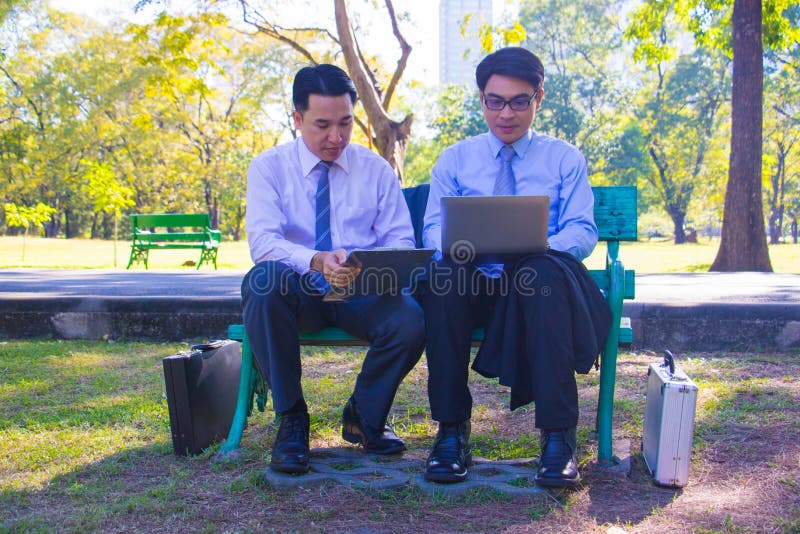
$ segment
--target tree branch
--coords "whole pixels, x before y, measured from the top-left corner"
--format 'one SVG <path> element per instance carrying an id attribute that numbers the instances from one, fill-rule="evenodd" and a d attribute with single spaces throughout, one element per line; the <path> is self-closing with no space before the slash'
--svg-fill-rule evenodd
<path id="1" fill-rule="evenodd" d="M 370 131 L 370 130 L 367 124 L 362 121 L 359 117 L 355 116 L 354 117 L 354 121 L 359 127 L 362 131 L 365 136 L 369 139 L 370 143 L 372 142 Z"/>
<path id="2" fill-rule="evenodd" d="M 389 13 L 394 35 L 398 41 L 402 52 L 401 57 L 397 62 L 397 66 L 387 87 L 383 100 L 383 107 L 388 109 L 391 99 L 398 84 L 405 70 L 412 48 L 405 39 L 401 33 L 397 23 L 397 19 L 393 5 L 391 0 L 384 0 Z"/>
<path id="3" fill-rule="evenodd" d="M 248 24 L 254 27 L 260 32 L 289 46 L 306 58 L 314 65 L 318 64 L 317 60 L 311 52 L 294 39 L 285 35 L 284 32 L 312 32 L 326 35 L 331 39 L 338 44 L 337 38 L 330 33 L 327 29 L 321 28 L 283 28 L 271 23 L 262 15 L 258 11 L 251 8 L 246 0 L 239 0 L 242 10 L 243 21 Z M 255 19 L 250 17 L 258 17 L 260 21 Z"/>
<path id="4" fill-rule="evenodd" d="M 360 46 L 358 42 L 357 38 L 355 38 L 355 44 L 359 59 L 370 79 L 372 85 L 379 97 L 383 94 L 383 90 L 382 90 L 373 70 L 369 65 L 361 50 Z"/>
<path id="5" fill-rule="evenodd" d="M 359 59 L 354 36 L 352 30 L 345 0 L 335 0 L 335 15 L 340 44 L 350 75 L 357 89 L 363 106 L 370 120 L 374 124 L 379 120 L 390 121 L 375 90 L 370 81 L 370 77 L 364 65 Z"/>
<path id="6" fill-rule="evenodd" d="M 25 92 L 19 84 L 4 67 L 0 64 L 0 69 L 28 103 L 29 103 L 33 110 L 37 118 L 38 124 L 38 128 L 40 131 L 44 131 L 43 117 L 43 113 L 42 111 L 31 98 L 27 96 Z"/>

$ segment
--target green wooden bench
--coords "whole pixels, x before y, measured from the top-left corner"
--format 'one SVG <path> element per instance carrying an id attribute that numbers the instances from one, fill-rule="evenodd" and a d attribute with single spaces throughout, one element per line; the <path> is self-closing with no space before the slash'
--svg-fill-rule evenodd
<path id="1" fill-rule="evenodd" d="M 142 263 L 148 268 L 149 251 L 153 249 L 200 249 L 201 253 L 197 269 L 205 262 L 213 264 L 216 270 L 217 253 L 221 237 L 220 231 L 210 229 L 210 218 L 208 214 L 171 214 L 133 214 L 129 215 L 132 227 L 132 240 L 131 253 L 127 269 L 137 263 Z"/>
<path id="2" fill-rule="evenodd" d="M 637 240 L 637 189 L 632 186 L 614 186 L 610 187 L 594 187 L 595 203 L 595 220 L 598 227 L 600 240 L 606 242 L 607 250 L 605 268 L 589 271 L 606 296 L 612 312 L 613 323 L 600 359 L 600 383 L 597 416 L 598 460 L 601 465 L 614 465 L 618 460 L 613 456 L 612 433 L 613 401 L 618 348 L 619 344 L 631 344 L 632 332 L 629 319 L 622 316 L 623 299 L 634 299 L 634 271 L 626 270 L 619 256 L 620 242 Z M 243 324 L 235 324 L 228 327 L 228 338 L 242 341 L 242 361 L 237 408 L 227 439 L 222 445 L 218 454 L 220 458 L 226 458 L 238 449 L 247 418 L 252 412 L 255 395 L 259 411 L 264 411 L 268 390 L 268 386 L 255 367 L 253 361 L 253 356 Z M 326 328 L 321 330 L 300 335 L 300 345 L 345 346 L 367 346 L 365 341 L 355 338 L 338 328 Z M 428 184 L 403 190 L 411 212 L 418 247 L 420 245 L 422 224 L 428 191 Z M 483 329 L 476 329 L 472 335 L 473 344 L 479 344 L 483 339 Z"/>

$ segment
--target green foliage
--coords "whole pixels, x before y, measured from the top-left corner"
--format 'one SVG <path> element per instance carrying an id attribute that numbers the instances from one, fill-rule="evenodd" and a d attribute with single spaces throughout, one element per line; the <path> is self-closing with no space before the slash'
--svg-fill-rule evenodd
<path id="1" fill-rule="evenodd" d="M 730 36 L 730 27 L 720 23 L 718 19 L 729 20 L 729 2 L 700 2 L 693 6 L 684 1 L 668 2 L 644 1 L 631 15 L 624 37 L 634 43 L 634 60 L 645 65 L 649 83 L 642 88 L 636 111 L 637 121 L 645 137 L 643 147 L 650 158 L 653 170 L 643 176 L 658 196 L 654 198 L 673 219 L 675 243 L 685 242 L 684 228 L 692 199 L 698 189 L 705 198 L 720 198 L 727 171 L 725 152 L 718 149 L 719 140 L 726 139 L 724 126 L 729 112 L 726 103 L 730 90 L 730 63 L 718 50 L 726 48 L 721 44 L 720 32 Z M 686 30 L 691 30 L 696 38 L 694 50 L 685 53 Z M 716 214 L 703 209 L 702 218 L 715 218 Z"/>
<path id="2" fill-rule="evenodd" d="M 207 211 L 227 234 L 240 237 L 244 212 L 244 176 L 251 157 L 276 141 L 276 121 L 270 118 L 269 107 L 284 100 L 286 70 L 295 66 L 282 59 L 283 51 L 229 30 L 227 18 L 212 12 L 189 16 L 158 15 L 151 23 L 101 26 L 79 17 L 41 8 L 35 22 L 21 13 L 16 22 L 20 27 L 12 44 L 18 53 L 0 60 L 0 176 L 0 198 L 27 205 L 41 200 L 58 210 L 48 231 L 70 237 L 108 235 L 115 218 L 132 207 L 141 212 Z"/>
<path id="3" fill-rule="evenodd" d="M 454 143 L 486 131 L 481 108 L 476 91 L 457 85 L 447 85 L 437 91 L 433 97 L 434 101 L 431 105 L 432 113 L 428 125 L 434 133 L 433 138 L 420 138 L 413 140 L 409 145 L 404 166 L 406 186 L 429 182 L 431 169 L 442 150 Z"/>
<path id="4" fill-rule="evenodd" d="M 404 167 L 405 179 L 404 186 L 411 186 L 430 182 L 431 170 L 441 152 L 445 147 L 441 145 L 433 139 L 422 138 L 414 140 L 408 145 Z"/>
<path id="5" fill-rule="evenodd" d="M 4 205 L 6 224 L 10 227 L 24 227 L 22 251 L 22 262 L 25 263 L 26 240 L 29 229 L 31 225 L 41 225 L 48 221 L 56 210 L 40 202 L 31 207 L 23 206 L 19 206 L 13 203 L 7 203 Z"/>
<path id="6" fill-rule="evenodd" d="M 19 206 L 13 203 L 6 203 L 4 206 L 5 212 L 6 224 L 11 227 L 23 227 L 27 233 L 31 225 L 40 225 L 48 221 L 56 210 L 52 207 L 40 202 L 33 206 Z"/>
<path id="7" fill-rule="evenodd" d="M 436 103 L 437 115 L 428 126 L 436 130 L 435 141 L 445 147 L 456 142 L 481 133 L 486 130 L 481 107 L 478 97 L 475 91 L 462 86 L 448 85 L 441 89 Z"/>
<path id="8" fill-rule="evenodd" d="M 671 9 L 673 2 L 653 0 L 643 2 L 631 13 L 625 33 L 625 40 L 634 41 L 636 45 L 633 55 L 633 59 L 638 62 L 645 62 L 649 65 L 655 65 L 672 59 L 676 53 L 675 47 L 666 40 L 665 35 L 667 29 L 672 27 L 682 11 L 678 9 L 677 13 Z"/>
<path id="9" fill-rule="evenodd" d="M 490 53 L 499 48 L 510 46 L 517 46 L 526 38 L 526 30 L 518 21 L 514 21 L 508 26 L 496 26 L 489 24 L 485 24 L 480 27 L 478 31 L 478 36 L 481 46 L 481 50 L 485 53 Z"/>
<path id="10" fill-rule="evenodd" d="M 116 178 L 110 164 L 83 160 L 82 164 L 88 168 L 84 176 L 84 189 L 92 200 L 96 212 L 103 212 L 119 217 L 125 209 L 132 207 L 135 203 L 133 197 L 135 192 L 133 188 L 119 183 Z"/>
<path id="11" fill-rule="evenodd" d="M 626 31 L 626 38 L 635 43 L 634 59 L 657 69 L 661 78 L 663 68 L 674 61 L 676 54 L 676 40 L 666 37 L 676 31 L 688 31 L 695 39 L 697 50 L 703 49 L 720 51 L 729 57 L 733 56 L 732 36 L 735 29 L 732 22 L 733 0 L 674 0 L 666 2 L 658 0 L 645 0 L 633 12 Z M 764 3 L 761 9 L 763 44 L 768 53 L 798 46 L 797 3 L 790 0 L 771 0 Z M 650 150 L 661 177 L 661 189 L 665 194 L 665 206 L 675 222 L 676 242 L 682 242 L 682 226 L 688 203 L 669 201 L 675 182 L 662 179 L 668 172 L 666 156 L 658 153 L 657 148 L 651 145 Z M 731 167 L 727 195 L 730 199 L 747 197 L 748 173 Z M 732 240 L 724 241 L 717 267 L 749 264 L 750 260 L 732 258 Z M 741 208 L 741 203 L 735 202 L 736 207 L 725 213 L 725 219 L 736 228 L 735 219 L 740 228 L 748 225 L 742 218 L 747 214 Z M 701 129 L 701 137 L 688 143 L 699 143 L 696 158 L 701 162 L 706 157 L 710 129 L 706 126 Z M 762 250 L 757 245 L 761 237 L 741 231 L 739 250 Z M 754 131 L 755 125 L 739 122 L 731 132 L 731 139 L 745 139 L 744 131 Z M 761 211 L 761 199 L 751 199 L 749 208 L 752 212 Z M 679 192 L 678 197 L 691 195 L 693 186 L 687 182 Z M 778 219 L 773 201 L 773 211 L 769 218 L 772 225 Z M 747 95 L 747 100 L 762 99 L 763 93 Z M 757 158 L 761 156 L 760 151 L 755 150 L 746 157 Z M 769 261 L 767 256 L 757 264 L 768 266 Z"/>
<path id="12" fill-rule="evenodd" d="M 291 74 L 299 67 L 296 51 L 276 41 L 235 31 L 214 1 L 187 15 L 168 9 L 139 24 L 103 24 L 50 8 L 40 0 L 16 0 L 0 6 L 0 196 L 3 203 L 31 206 L 41 202 L 57 210 L 45 228 L 49 236 L 110 237 L 116 213 L 176 211 L 209 213 L 227 238 L 240 239 L 243 229 L 247 165 L 253 156 L 292 134 L 289 118 Z M 729 104 L 723 100 L 708 128 L 701 110 L 712 94 L 730 83 L 721 77 L 730 34 L 730 0 L 644 0 L 631 3 L 620 0 L 522 0 L 518 19 L 476 28 L 486 49 L 517 43 L 536 52 L 546 65 L 545 99 L 533 128 L 573 143 L 585 154 L 592 184 L 637 184 L 643 209 L 666 210 L 672 190 L 679 201 L 671 202 L 689 219 L 708 221 L 719 219 L 728 164 Z M 798 24 L 800 7 L 788 0 L 764 1 L 765 83 L 764 199 L 774 221 L 800 210 L 797 188 L 800 143 L 794 142 L 798 129 Z M 439 89 L 428 103 L 417 100 L 404 111 L 416 113 L 415 134 L 409 141 L 404 177 L 407 185 L 426 182 L 436 158 L 447 145 L 485 130 L 479 102 L 473 91 L 452 87 Z M 301 32 L 296 37 L 323 61 L 338 61 L 330 39 Z M 663 181 L 650 149 L 665 163 L 674 185 Z M 379 64 L 377 58 L 364 54 L 371 68 Z"/>
<path id="13" fill-rule="evenodd" d="M 561 0 L 551 0 L 546 2 L 525 1 L 520 4 L 520 20 L 526 28 L 527 38 L 523 44 L 541 57 L 545 68 L 545 97 L 534 124 L 536 131 L 564 139 L 578 146 L 586 158 L 592 185 L 637 185 L 639 189 L 639 207 L 645 212 L 660 196 L 646 179 L 655 172 L 646 148 L 647 133 L 638 116 L 637 87 L 643 83 L 642 74 L 620 60 L 629 52 L 623 42 L 619 16 L 623 4 L 614 0 L 583 0 L 576 2 Z"/>
<path id="14" fill-rule="evenodd" d="M 772 54 L 765 68 L 768 75 L 765 80 L 764 89 L 764 138 L 762 160 L 762 173 L 764 189 L 764 204 L 768 211 L 768 232 L 770 243 L 778 243 L 783 235 L 788 238 L 790 231 L 790 221 L 793 216 L 800 216 L 800 46 L 795 46 L 790 52 L 781 54 Z"/>

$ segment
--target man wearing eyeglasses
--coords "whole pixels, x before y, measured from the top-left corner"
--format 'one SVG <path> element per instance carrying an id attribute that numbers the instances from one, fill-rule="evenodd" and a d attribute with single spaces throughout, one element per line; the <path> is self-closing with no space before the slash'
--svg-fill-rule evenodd
<path id="1" fill-rule="evenodd" d="M 575 371 L 587 372 L 596 358 L 610 324 L 610 312 L 597 287 L 580 261 L 591 253 L 599 237 L 593 218 L 593 196 L 583 155 L 570 143 L 530 130 L 543 98 L 544 67 L 538 57 L 523 48 L 508 47 L 489 54 L 476 68 L 476 79 L 488 132 L 456 143 L 443 151 L 432 171 L 431 185 L 422 238 L 426 247 L 436 247 L 439 259 L 432 267 L 424 302 L 429 379 L 428 390 L 433 420 L 439 421 L 439 430 L 426 464 L 425 476 L 429 481 L 450 483 L 465 480 L 472 457 L 469 442 L 472 399 L 468 385 L 471 329 L 485 326 L 485 339 L 472 367 L 484 376 L 499 377 L 501 384 L 511 386 L 511 410 L 534 401 L 536 408 L 535 426 L 541 430 L 542 453 L 536 481 L 543 486 L 573 486 L 579 482 L 576 458 L 576 428 L 578 420 L 578 401 Z M 460 262 L 442 250 L 440 201 L 444 196 L 484 196 L 488 195 L 545 195 L 549 197 L 548 251 L 501 265 Z M 517 283 L 524 270 L 528 275 L 525 289 Z M 519 428 L 520 433 L 530 433 L 530 428 Z"/>

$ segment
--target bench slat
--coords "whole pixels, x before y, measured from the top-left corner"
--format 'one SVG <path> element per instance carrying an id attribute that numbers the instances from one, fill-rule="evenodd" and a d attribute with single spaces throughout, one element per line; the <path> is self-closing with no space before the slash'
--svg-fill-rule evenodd
<path id="1" fill-rule="evenodd" d="M 635 299 L 635 271 L 631 270 L 625 270 L 624 275 L 624 279 L 625 285 L 623 295 L 624 299 Z M 590 270 L 589 273 L 597 284 L 600 289 L 606 291 L 610 286 L 610 279 L 607 271 L 603 270 Z"/>
<path id="2" fill-rule="evenodd" d="M 189 241 L 206 242 L 210 236 L 203 232 L 193 232 L 189 233 L 185 232 L 145 232 L 137 231 L 135 234 L 135 239 L 141 241 Z"/>
<path id="3" fill-rule="evenodd" d="M 214 242 L 202 243 L 188 243 L 174 242 L 166 243 L 155 242 L 151 243 L 143 243 L 137 244 L 137 249 L 145 250 L 162 249 L 176 249 L 174 250 L 182 249 L 194 249 L 213 250 L 218 248 L 218 243 Z"/>
<path id="4" fill-rule="evenodd" d="M 300 344 L 304 346 L 368 346 L 369 342 L 356 337 L 339 328 L 333 327 L 327 327 L 314 332 L 300 333 L 299 338 Z M 620 324 L 620 343 L 632 343 L 632 331 L 629 317 L 622 317 Z M 245 332 L 244 324 L 231 324 L 228 328 L 227 337 L 232 340 L 243 341 Z M 485 339 L 485 328 L 475 328 L 471 335 L 471 343 L 477 345 Z"/>
<path id="5" fill-rule="evenodd" d="M 638 235 L 637 228 L 637 190 L 635 186 L 598 186 L 592 188 L 595 198 L 594 215 L 599 234 L 599 239 L 605 241 L 613 240 L 628 241 L 635 241 Z"/>
<path id="6" fill-rule="evenodd" d="M 208 214 L 176 214 L 133 214 L 129 215 L 133 226 L 141 228 L 157 227 L 170 228 L 181 228 L 188 227 L 201 228 L 210 227 L 210 218 Z"/>

